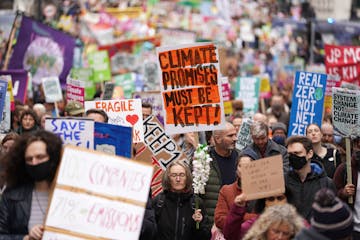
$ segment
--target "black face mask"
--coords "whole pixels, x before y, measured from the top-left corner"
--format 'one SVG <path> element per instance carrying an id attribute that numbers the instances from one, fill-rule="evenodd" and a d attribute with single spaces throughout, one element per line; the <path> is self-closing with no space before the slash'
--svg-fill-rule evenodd
<path id="1" fill-rule="evenodd" d="M 294 154 L 289 154 L 289 160 L 290 166 L 294 168 L 296 170 L 298 170 L 302 168 L 306 165 L 307 161 L 306 157 L 304 156 L 301 157 Z"/>
<path id="2" fill-rule="evenodd" d="M 42 181 L 48 179 L 50 175 L 51 171 L 51 164 L 50 160 L 49 160 L 42 163 L 35 165 L 31 165 L 25 164 L 25 168 L 30 177 L 36 182 Z"/>

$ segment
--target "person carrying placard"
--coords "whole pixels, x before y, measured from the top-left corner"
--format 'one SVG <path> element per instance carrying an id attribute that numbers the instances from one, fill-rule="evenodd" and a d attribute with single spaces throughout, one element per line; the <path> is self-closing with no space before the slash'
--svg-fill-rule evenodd
<path id="1" fill-rule="evenodd" d="M 53 133 L 43 130 L 39 130 L 30 135 L 23 135 L 16 141 L 11 151 L 6 156 L 6 179 L 7 187 L 1 198 L 0 205 L 0 239 L 13 239 L 36 240 L 41 239 L 44 229 L 43 224 L 45 219 L 48 203 L 49 193 L 51 184 L 55 176 L 56 170 L 59 164 L 62 145 L 61 139 Z"/>

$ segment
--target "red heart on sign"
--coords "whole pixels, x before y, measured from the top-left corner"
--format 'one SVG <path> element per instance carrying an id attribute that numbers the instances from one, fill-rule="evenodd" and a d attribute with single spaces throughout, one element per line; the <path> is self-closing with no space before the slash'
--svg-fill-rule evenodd
<path id="1" fill-rule="evenodd" d="M 135 125 L 139 118 L 137 115 L 128 115 L 127 114 L 126 119 L 131 125 Z"/>

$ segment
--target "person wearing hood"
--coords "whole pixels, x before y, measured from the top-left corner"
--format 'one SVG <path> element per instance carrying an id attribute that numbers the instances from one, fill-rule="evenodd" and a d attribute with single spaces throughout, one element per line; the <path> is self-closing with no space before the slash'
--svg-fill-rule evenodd
<path id="1" fill-rule="evenodd" d="M 309 138 L 302 136 L 292 136 L 287 139 L 286 145 L 289 156 L 290 170 L 285 176 L 285 184 L 287 188 L 289 188 L 292 193 L 292 198 L 288 201 L 295 206 L 300 214 L 307 220 L 310 221 L 312 214 L 311 206 L 314 200 L 316 192 L 322 188 L 328 188 L 335 192 L 336 190 L 334 183 L 327 175 L 321 163 L 315 161 L 311 161 L 314 153 L 313 149 L 312 142 Z"/>

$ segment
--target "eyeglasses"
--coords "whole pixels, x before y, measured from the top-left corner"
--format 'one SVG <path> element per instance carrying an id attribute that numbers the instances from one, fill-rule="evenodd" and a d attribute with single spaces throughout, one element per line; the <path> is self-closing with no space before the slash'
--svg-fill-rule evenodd
<path id="1" fill-rule="evenodd" d="M 172 178 L 181 177 L 179 178 L 183 178 L 187 175 L 184 173 L 178 173 L 180 174 L 175 173 L 171 173 L 168 175 Z"/>
<path id="2" fill-rule="evenodd" d="M 270 197 L 266 198 L 266 200 L 271 202 L 275 201 L 276 198 L 277 201 L 281 201 L 285 199 L 287 197 L 285 195 L 281 195 L 281 196 L 274 197 Z"/>
<path id="3" fill-rule="evenodd" d="M 272 234 L 279 236 L 281 234 L 282 236 L 287 238 L 293 235 L 292 232 L 282 231 L 277 229 L 271 228 L 270 227 L 270 232 L 271 230 Z"/>

